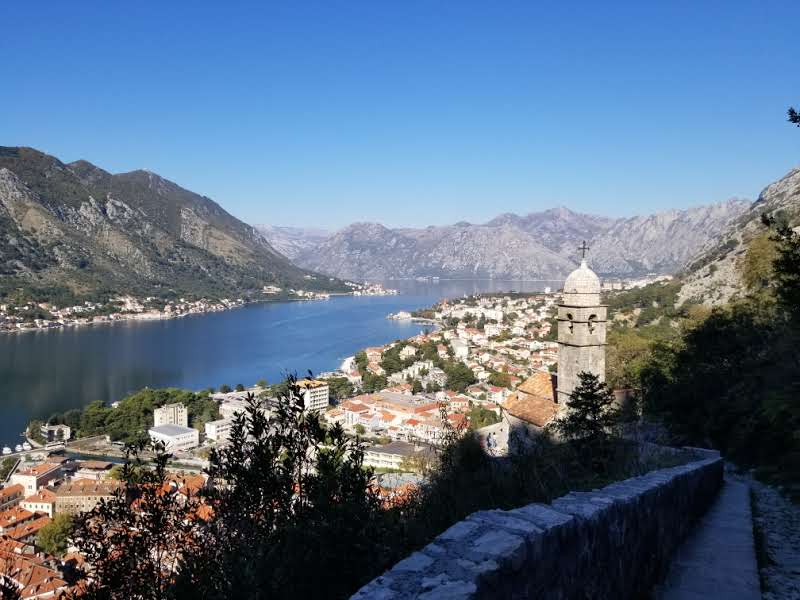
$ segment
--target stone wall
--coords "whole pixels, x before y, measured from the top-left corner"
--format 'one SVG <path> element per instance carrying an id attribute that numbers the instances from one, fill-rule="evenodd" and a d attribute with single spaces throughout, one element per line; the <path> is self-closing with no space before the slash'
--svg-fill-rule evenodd
<path id="1" fill-rule="evenodd" d="M 688 464 L 656 471 L 590 492 L 572 492 L 547 504 L 533 504 L 509 511 L 494 510 L 477 512 L 451 527 L 420 551 L 416 552 L 364 587 L 351 598 L 357 600 L 532 598 L 563 599 L 573 598 L 620 599 L 646 596 L 654 583 L 663 576 L 673 553 L 697 519 L 710 505 L 723 483 L 723 462 L 717 452 L 692 449 L 694 460 Z"/>

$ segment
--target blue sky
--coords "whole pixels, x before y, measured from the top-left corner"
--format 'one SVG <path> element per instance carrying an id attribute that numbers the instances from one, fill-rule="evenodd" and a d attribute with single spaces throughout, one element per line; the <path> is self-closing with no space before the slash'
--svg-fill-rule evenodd
<path id="1" fill-rule="evenodd" d="M 337 227 L 358 220 L 411 226 L 487 220 L 501 212 L 525 213 L 558 205 L 604 215 L 631 215 L 722 200 L 734 196 L 755 197 L 761 188 L 800 162 L 800 131 L 784 121 L 787 106 L 800 104 L 800 83 L 796 63 L 800 51 L 795 2 L 572 2 L 568 3 L 435 1 L 281 3 L 189 2 L 30 1 L 4 5 L 0 45 L 0 145 L 31 145 L 67 161 L 83 158 L 113 172 L 147 168 L 209 197 L 246 222 Z"/>

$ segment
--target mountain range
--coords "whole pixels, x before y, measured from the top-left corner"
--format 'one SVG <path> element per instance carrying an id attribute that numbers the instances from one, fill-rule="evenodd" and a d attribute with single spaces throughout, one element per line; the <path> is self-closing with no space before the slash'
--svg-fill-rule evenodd
<path id="1" fill-rule="evenodd" d="M 297 265 L 343 278 L 366 280 L 424 277 L 518 279 L 561 279 L 579 263 L 577 248 L 585 239 L 590 247 L 590 263 L 603 276 L 634 276 L 652 273 L 673 273 L 680 270 L 703 248 L 713 241 L 752 204 L 745 200 L 733 199 L 716 204 L 629 218 L 614 218 L 578 213 L 565 208 L 556 208 L 524 215 L 504 213 L 484 224 L 457 223 L 449 226 L 431 226 L 423 228 L 389 228 L 378 223 L 354 223 L 334 233 L 277 227 L 257 226 L 274 246 L 281 248 Z"/>
<path id="2" fill-rule="evenodd" d="M 34 296 L 49 298 L 66 295 L 81 296 L 124 292 L 142 295 L 187 295 L 219 297 L 258 292 L 263 285 L 295 286 L 307 289 L 345 289 L 343 283 L 297 267 L 273 247 L 259 231 L 232 216 L 210 199 L 185 189 L 153 173 L 141 170 L 114 175 L 84 160 L 66 164 L 38 150 L 22 147 L 0 147 L 0 293 L 21 288 L 37 292 Z"/>

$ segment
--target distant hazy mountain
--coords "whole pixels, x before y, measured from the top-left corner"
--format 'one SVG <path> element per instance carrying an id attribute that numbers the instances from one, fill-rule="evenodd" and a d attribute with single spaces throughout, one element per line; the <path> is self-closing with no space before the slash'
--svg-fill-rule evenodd
<path id="1" fill-rule="evenodd" d="M 272 247 L 261 233 L 230 215 L 212 200 L 189 191 L 147 170 L 113 175 L 83 160 L 67 164 L 31 148 L 0 147 L 0 291 L 25 287 L 39 290 L 44 298 L 69 290 L 76 293 L 121 292 L 152 294 L 167 292 L 216 296 L 231 295 L 259 289 L 266 284 L 337 288 L 342 284 L 297 267 Z"/>
<path id="2" fill-rule="evenodd" d="M 780 214 L 786 217 L 790 223 L 797 224 L 800 219 L 800 167 L 792 170 L 779 180 L 766 187 L 755 201 L 719 235 L 708 241 L 697 256 L 690 263 L 683 274 L 684 283 L 680 295 L 681 300 L 701 300 L 708 304 L 722 304 L 743 293 L 743 286 L 740 275 L 740 261 L 744 256 L 750 241 L 760 235 L 764 235 L 766 231 L 761 222 L 761 216 L 766 213 L 772 216 Z"/>
<path id="3" fill-rule="evenodd" d="M 637 275 L 647 273 L 671 273 L 677 271 L 749 206 L 749 201 L 731 200 L 722 203 L 683 210 L 676 210 L 648 216 L 619 219 L 577 213 L 564 208 L 557 208 L 522 216 L 509 213 L 503 214 L 482 225 L 463 223 L 441 227 L 390 229 L 376 223 L 354 223 L 323 240 L 304 238 L 304 247 L 292 256 L 296 264 L 340 277 L 359 279 L 375 279 L 432 276 L 461 278 L 560 279 L 577 265 L 577 246 L 586 239 L 591 247 L 590 259 L 594 268 L 604 275 Z M 265 229 L 264 234 L 276 245 L 281 239 Z"/>
<path id="4" fill-rule="evenodd" d="M 263 224 L 254 226 L 259 231 L 267 238 L 272 246 L 283 255 L 291 259 L 295 259 L 304 252 L 315 247 L 332 235 L 330 231 L 318 228 L 281 227 Z"/>

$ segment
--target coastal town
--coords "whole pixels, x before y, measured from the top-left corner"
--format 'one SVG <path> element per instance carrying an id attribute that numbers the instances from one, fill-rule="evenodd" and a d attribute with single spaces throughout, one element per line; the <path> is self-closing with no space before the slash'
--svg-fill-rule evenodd
<path id="1" fill-rule="evenodd" d="M 557 361 L 557 345 L 552 339 L 555 298 L 552 294 L 473 296 L 440 303 L 410 316 L 430 323 L 432 329 L 406 340 L 364 349 L 344 362 L 341 369 L 297 382 L 306 408 L 318 412 L 327 423 L 339 423 L 348 434 L 369 441 L 363 464 L 374 469 L 384 497 L 397 497 L 420 482 L 424 468 L 447 433 L 491 427 L 499 422 L 504 404 L 537 373 L 545 373 Z M 57 549 L 50 546 L 48 533 L 81 512 L 88 511 L 119 490 L 118 467 L 124 454 L 111 434 L 86 436 L 66 423 L 37 423 L 28 430 L 24 445 L 5 449 L 0 461 L 0 559 L 13 561 L 12 575 L 21 586 L 23 599 L 53 596 L 69 588 L 69 573 L 79 558 L 65 540 Z M 153 410 L 149 427 L 141 432 L 172 455 L 171 474 L 174 494 L 206 486 L 205 470 L 209 449 L 226 446 L 236 415 L 245 411 L 249 394 L 257 397 L 266 416 L 276 407 L 278 387 L 261 382 L 253 387 L 232 389 L 225 386 L 203 398 L 216 409 L 204 422 L 190 416 L 190 408 L 180 402 L 165 403 Z M 133 314 L 144 314 L 147 306 L 130 300 L 124 306 Z M 204 309 L 178 303 L 171 311 Z M 122 410 L 125 399 L 106 408 L 110 412 Z M 389 293 L 380 288 L 366 288 L 360 293 Z M 492 448 L 492 435 L 484 438 Z"/>
<path id="2" fill-rule="evenodd" d="M 169 319 L 228 310 L 259 302 L 279 300 L 283 301 L 300 300 L 326 300 L 332 297 L 329 293 L 267 285 L 262 288 L 260 296 L 249 298 L 194 299 L 182 298 L 166 300 L 154 297 L 137 298 L 129 295 L 114 296 L 106 301 L 85 301 L 79 304 L 60 306 L 52 302 L 41 302 L 27 301 L 16 303 L 8 301 L 0 304 L 0 332 L 26 331 L 126 321 L 147 321 Z M 348 282 L 349 294 L 355 296 L 373 296 L 396 295 L 397 291 L 379 284 L 359 284 Z"/>

